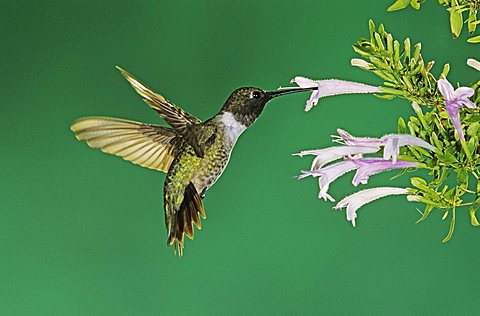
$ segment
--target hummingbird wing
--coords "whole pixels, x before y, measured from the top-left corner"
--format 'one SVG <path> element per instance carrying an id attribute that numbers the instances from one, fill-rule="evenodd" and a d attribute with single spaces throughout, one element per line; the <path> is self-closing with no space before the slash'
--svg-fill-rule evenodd
<path id="1" fill-rule="evenodd" d="M 77 120 L 72 124 L 71 129 L 76 135 L 77 140 L 86 141 L 89 146 L 93 148 L 99 148 L 104 152 L 119 156 L 126 160 L 138 165 L 163 172 L 167 172 L 175 156 L 176 145 L 178 140 L 178 135 L 173 129 L 151 124 L 146 124 L 127 120 L 104 117 L 88 117 Z"/>
<path id="2" fill-rule="evenodd" d="M 185 187 L 182 200 L 180 206 L 175 205 L 177 200 L 174 193 L 165 188 L 164 196 L 165 220 L 168 231 L 168 236 L 167 245 L 175 244 L 174 250 L 179 256 L 183 256 L 184 238 L 185 233 L 190 239 L 193 239 L 194 235 L 193 223 L 195 223 L 198 229 L 201 229 L 201 223 L 199 218 L 199 214 L 204 220 L 206 216 L 201 198 L 192 182 L 188 182 L 190 183 Z"/>
<path id="3" fill-rule="evenodd" d="M 201 120 L 193 116 L 164 98 L 163 96 L 153 91 L 135 78 L 129 73 L 123 69 L 117 66 L 121 73 L 129 82 L 135 90 L 144 100 L 149 106 L 159 113 L 162 118 L 185 139 L 187 143 L 193 147 L 197 156 L 203 157 L 205 148 L 205 142 L 212 136 L 213 131 L 204 127 Z"/>

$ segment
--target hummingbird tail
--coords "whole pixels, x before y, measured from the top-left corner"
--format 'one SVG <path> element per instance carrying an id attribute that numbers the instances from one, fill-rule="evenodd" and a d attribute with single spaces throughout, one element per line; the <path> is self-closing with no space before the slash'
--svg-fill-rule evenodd
<path id="1" fill-rule="evenodd" d="M 167 245 L 175 244 L 174 247 L 174 252 L 181 256 L 183 255 L 184 241 L 184 235 L 186 234 L 190 239 L 194 238 L 193 222 L 199 230 L 202 228 L 199 214 L 204 220 L 206 217 L 202 201 L 194 185 L 190 182 L 188 186 L 185 189 L 184 198 L 179 210 L 173 214 L 174 218 L 170 226 L 169 237 L 168 235 Z"/>

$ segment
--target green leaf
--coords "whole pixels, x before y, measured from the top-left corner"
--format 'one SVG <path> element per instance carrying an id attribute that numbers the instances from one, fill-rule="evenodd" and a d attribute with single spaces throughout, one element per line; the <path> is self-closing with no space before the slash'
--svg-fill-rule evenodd
<path id="1" fill-rule="evenodd" d="M 419 10 L 420 8 L 420 1 L 418 0 L 411 0 L 411 3 L 410 4 L 414 9 Z"/>
<path id="2" fill-rule="evenodd" d="M 477 149 L 479 141 L 476 135 L 475 135 L 471 137 L 467 144 L 467 147 L 470 153 L 475 153 Z"/>
<path id="3" fill-rule="evenodd" d="M 410 58 L 411 50 L 410 52 L 411 46 L 410 39 L 407 37 L 404 41 L 404 47 L 405 59 L 407 63 L 409 62 Z"/>
<path id="4" fill-rule="evenodd" d="M 468 174 L 467 170 L 463 169 L 462 169 L 458 171 L 457 178 L 457 182 L 466 188 L 465 185 L 468 185 Z"/>
<path id="5" fill-rule="evenodd" d="M 434 208 L 434 206 L 430 205 L 426 205 L 424 212 L 422 216 L 416 223 L 417 224 L 421 222 L 426 219 L 426 218 L 429 214 Z"/>
<path id="6" fill-rule="evenodd" d="M 401 116 L 398 120 L 398 133 L 400 134 L 404 134 L 406 131 L 406 127 L 405 122 Z"/>
<path id="7" fill-rule="evenodd" d="M 477 122 L 473 122 L 475 123 L 471 123 L 469 127 L 467 129 L 467 135 L 472 136 L 476 135 L 480 124 Z"/>
<path id="8" fill-rule="evenodd" d="M 475 32 L 477 24 L 476 15 L 476 11 L 474 10 L 470 10 L 467 22 L 469 34 L 473 34 Z"/>
<path id="9" fill-rule="evenodd" d="M 391 95 L 384 95 L 374 94 L 374 96 L 380 99 L 391 100 L 395 98 L 395 96 Z"/>
<path id="10" fill-rule="evenodd" d="M 478 36 L 472 37 L 468 39 L 467 38 L 467 42 L 472 43 L 480 43 L 480 35 Z"/>
<path id="11" fill-rule="evenodd" d="M 400 10 L 405 8 L 410 4 L 411 0 L 398 0 L 390 6 L 390 7 L 386 10 L 390 12 Z"/>
<path id="12" fill-rule="evenodd" d="M 479 223 L 477 218 L 476 217 L 475 212 L 478 210 L 479 206 L 475 206 L 471 207 L 469 212 L 470 214 L 470 218 L 472 226 L 480 226 L 480 223 Z"/>
<path id="13" fill-rule="evenodd" d="M 442 77 L 446 78 L 449 72 L 450 68 L 450 67 L 449 63 L 446 63 L 443 68 L 440 77 Z"/>
<path id="14" fill-rule="evenodd" d="M 461 11 L 456 6 L 455 8 L 451 8 L 450 13 L 450 19 L 451 31 L 456 39 L 457 39 L 461 32 L 463 25 L 463 17 Z"/>
<path id="15" fill-rule="evenodd" d="M 451 238 L 453 234 L 455 225 L 455 208 L 453 208 L 452 211 L 452 217 L 448 234 L 447 235 L 442 241 L 444 243 L 448 242 Z"/>

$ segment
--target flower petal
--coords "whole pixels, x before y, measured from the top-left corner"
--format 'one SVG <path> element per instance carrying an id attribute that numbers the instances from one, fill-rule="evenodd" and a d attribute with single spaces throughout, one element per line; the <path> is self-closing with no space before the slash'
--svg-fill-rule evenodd
<path id="1" fill-rule="evenodd" d="M 352 184 L 357 187 L 359 183 L 366 184 L 370 176 L 377 174 L 381 172 L 396 169 L 408 168 L 413 167 L 418 167 L 418 163 L 401 160 L 395 162 L 390 160 L 385 160 L 381 158 L 363 158 L 359 159 L 353 159 L 352 161 L 358 165 L 359 167 L 353 179 Z"/>
<path id="2" fill-rule="evenodd" d="M 299 87 L 304 88 L 317 87 L 318 85 L 314 80 L 304 77 L 298 76 L 291 80 L 291 83 L 296 83 Z"/>
<path id="3" fill-rule="evenodd" d="M 458 101 L 461 102 L 461 103 L 469 108 L 473 109 L 477 108 L 477 105 L 470 100 L 469 99 L 466 99 Z"/>
<path id="4" fill-rule="evenodd" d="M 440 91 L 446 101 L 450 101 L 454 99 L 454 89 L 452 85 L 447 80 L 443 79 L 439 79 L 437 83 Z"/>
<path id="5" fill-rule="evenodd" d="M 386 139 L 386 143 L 384 149 L 383 159 L 388 159 L 392 158 L 393 164 L 395 164 L 397 160 L 397 157 L 399 153 L 399 141 L 398 137 L 392 137 Z"/>
<path id="6" fill-rule="evenodd" d="M 469 98 L 470 97 L 474 95 L 475 91 L 473 88 L 467 87 L 460 87 L 454 91 L 454 97 L 456 100 Z"/>
<path id="7" fill-rule="evenodd" d="M 323 148 L 325 149 L 303 151 L 295 155 L 303 157 L 305 155 L 315 155 L 317 156 L 312 163 L 311 170 L 317 170 L 321 168 L 326 164 L 330 162 L 334 161 L 346 156 L 351 156 L 361 154 L 373 153 L 377 152 L 381 148 L 376 147 L 350 146 L 332 146 L 334 147 Z"/>
<path id="8" fill-rule="evenodd" d="M 387 135 L 386 135 L 381 138 L 383 141 L 387 141 L 391 139 L 398 139 L 398 147 L 407 146 L 415 146 L 424 148 L 430 150 L 435 150 L 435 147 L 434 147 L 422 139 L 408 134 L 389 134 Z"/>
<path id="9" fill-rule="evenodd" d="M 309 99 L 306 103 L 305 110 L 307 112 L 311 110 L 312 108 L 318 104 L 319 96 L 319 92 L 318 90 L 313 90 Z"/>
<path id="10" fill-rule="evenodd" d="M 320 176 L 319 181 L 319 186 L 320 190 L 319 194 L 319 198 L 323 198 L 326 202 L 327 199 L 333 201 L 335 200 L 327 193 L 330 183 L 334 181 L 339 177 L 343 175 L 348 172 L 358 168 L 357 164 L 350 160 L 344 160 L 346 161 L 339 162 L 316 171 L 310 171 L 316 175 Z"/>
<path id="11" fill-rule="evenodd" d="M 377 138 L 359 137 L 355 137 L 350 134 L 347 132 L 341 129 L 337 129 L 338 134 L 345 143 L 346 144 L 350 146 L 360 146 L 375 147 L 379 147 L 384 145 L 386 143 L 382 140 Z"/>
<path id="12" fill-rule="evenodd" d="M 355 227 L 356 212 L 359 208 L 368 203 L 378 199 L 389 195 L 393 195 L 408 194 L 408 190 L 404 188 L 392 187 L 378 187 L 359 191 L 346 197 L 339 202 L 337 204 L 334 208 L 339 209 L 347 207 L 347 220 L 352 222 L 352 225 Z"/>
<path id="13" fill-rule="evenodd" d="M 446 109 L 449 115 L 453 125 L 459 136 L 460 140 L 465 140 L 463 132 L 461 126 L 461 124 L 459 116 L 459 107 L 454 104 L 450 104 L 450 102 L 446 102 Z"/>

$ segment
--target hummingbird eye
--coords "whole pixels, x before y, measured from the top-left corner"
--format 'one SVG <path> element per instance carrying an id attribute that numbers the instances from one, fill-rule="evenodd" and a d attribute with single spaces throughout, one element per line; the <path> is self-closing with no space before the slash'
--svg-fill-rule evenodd
<path id="1" fill-rule="evenodd" d="M 252 92 L 252 97 L 256 99 L 258 99 L 262 96 L 261 95 L 259 91 L 256 91 Z"/>

